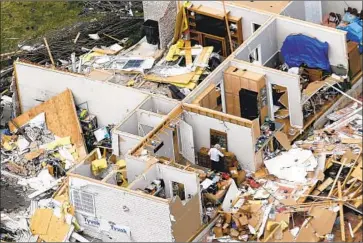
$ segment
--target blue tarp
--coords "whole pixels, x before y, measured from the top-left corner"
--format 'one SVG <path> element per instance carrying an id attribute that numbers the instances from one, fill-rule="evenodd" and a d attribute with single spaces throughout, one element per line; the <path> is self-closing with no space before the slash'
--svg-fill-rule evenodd
<path id="1" fill-rule="evenodd" d="M 328 56 L 328 50 L 329 46 L 327 42 L 321 42 L 317 39 L 306 36 L 302 34 L 298 34 L 296 35 L 291 35 L 287 36 L 283 44 L 281 49 L 281 53 L 285 61 L 289 67 L 298 67 L 305 63 L 309 68 L 318 68 L 331 73 L 331 69 Z"/>
<path id="2" fill-rule="evenodd" d="M 347 31 L 347 40 L 353 41 L 359 43 L 359 50 L 361 54 L 363 52 L 362 27 L 362 21 L 360 20 L 358 21 L 356 21 L 346 26 L 338 26 L 337 29 L 341 29 L 342 30 Z"/>

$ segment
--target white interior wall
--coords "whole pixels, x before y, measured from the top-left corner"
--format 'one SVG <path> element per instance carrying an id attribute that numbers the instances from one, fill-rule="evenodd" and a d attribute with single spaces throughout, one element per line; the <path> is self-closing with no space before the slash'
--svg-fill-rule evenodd
<path id="1" fill-rule="evenodd" d="M 130 149 L 134 148 L 142 139 L 142 137 L 135 135 L 123 132 L 116 132 L 119 138 L 118 140 L 119 146 L 119 150 L 121 154 L 122 155 L 126 155 Z"/>
<path id="2" fill-rule="evenodd" d="M 346 9 L 349 7 L 356 8 L 358 11 L 359 13 L 362 9 L 362 2 L 360 1 L 322 1 L 322 9 L 323 15 L 328 14 L 331 12 L 338 13 L 342 15 L 342 17 L 344 13 L 344 9 Z"/>
<path id="3" fill-rule="evenodd" d="M 160 124 L 165 116 L 161 115 L 151 112 L 138 109 L 136 112 L 137 116 L 137 123 L 135 124 L 141 125 L 145 125 L 149 126 L 154 127 Z"/>
<path id="4" fill-rule="evenodd" d="M 303 115 L 301 103 L 300 79 L 298 75 L 288 74 L 288 73 L 265 67 L 258 66 L 242 61 L 235 60 L 231 62 L 232 66 L 242 69 L 246 69 L 253 72 L 264 74 L 266 79 L 267 90 L 269 109 L 269 114 L 271 118 L 273 101 L 272 98 L 272 89 L 271 85 L 274 84 L 280 85 L 286 87 L 288 91 L 288 99 L 290 119 L 290 125 L 297 127 L 303 127 Z"/>
<path id="5" fill-rule="evenodd" d="M 129 188 L 133 190 L 140 189 L 144 190 L 146 187 L 150 185 L 152 181 L 157 179 L 161 177 L 158 176 L 158 171 L 156 165 L 154 165 L 150 168 L 147 171 L 141 175 L 135 180 L 131 183 L 133 184 L 128 187 Z"/>
<path id="6" fill-rule="evenodd" d="M 80 225 L 85 228 L 85 233 L 102 240 L 106 242 L 171 242 L 173 241 L 171 228 L 170 211 L 168 202 L 159 200 L 141 195 L 134 192 L 130 192 L 112 187 L 78 178 L 70 177 L 69 182 L 70 193 L 74 189 L 83 191 L 94 195 L 95 215 L 93 216 L 87 215 L 76 210 L 76 218 Z M 131 235 L 130 239 L 127 234 L 111 229 L 110 221 L 120 227 L 129 227 Z M 128 208 L 128 212 L 123 210 L 124 206 Z M 94 223 L 89 223 L 91 221 Z"/>
<path id="7" fill-rule="evenodd" d="M 329 45 L 328 57 L 329 56 L 330 65 L 336 66 L 342 64 L 347 70 L 348 66 L 346 36 L 345 32 L 343 31 L 319 25 L 298 20 L 294 20 L 290 18 L 284 17 L 277 17 L 276 22 L 276 33 L 278 49 L 280 50 L 286 37 L 291 34 L 303 34 L 312 37 L 316 38 L 322 42 L 327 42 Z"/>
<path id="8" fill-rule="evenodd" d="M 197 152 L 203 147 L 210 148 L 210 129 L 212 129 L 223 132 L 227 133 L 228 150 L 236 155 L 238 161 L 242 168 L 249 171 L 255 171 L 255 165 L 254 163 L 255 159 L 255 145 L 253 139 L 252 132 L 251 128 L 245 127 L 227 122 L 221 121 L 221 120 L 205 116 L 192 112 L 184 111 L 183 113 L 184 121 L 191 125 L 193 129 L 193 136 L 194 140 L 195 150 Z"/>
<path id="9" fill-rule="evenodd" d="M 187 200 L 190 193 L 191 197 L 193 197 L 193 196 L 200 192 L 200 185 L 198 175 L 195 173 L 183 170 L 170 166 L 162 164 L 157 164 L 157 166 L 159 171 L 160 179 L 161 177 L 164 181 L 165 185 L 165 190 L 167 198 L 171 198 L 172 196 L 172 182 L 182 183 L 184 186 L 186 196 L 185 197 Z"/>
<path id="10" fill-rule="evenodd" d="M 286 16 L 297 19 L 304 20 L 305 20 L 305 6 L 304 2 L 306 1 L 290 1 L 290 3 L 281 11 L 281 15 Z"/>
<path id="11" fill-rule="evenodd" d="M 156 113 L 165 115 L 167 114 L 174 108 L 178 105 L 178 102 L 172 99 L 171 99 L 164 97 L 156 96 L 152 96 L 145 102 L 140 106 L 140 110 L 141 109 L 149 111 Z"/>
<path id="12" fill-rule="evenodd" d="M 116 124 L 122 120 L 128 113 L 136 108 L 148 95 L 134 89 L 110 83 L 92 80 L 80 75 L 55 70 L 21 62 L 15 62 L 15 66 L 20 103 L 23 112 L 24 112 L 46 100 L 62 92 L 68 88 L 72 91 L 76 105 L 86 102 L 90 113 L 96 115 L 99 126 L 104 126 L 110 124 Z"/>
<path id="13" fill-rule="evenodd" d="M 132 182 L 140 175 L 146 170 L 147 166 L 147 162 L 145 161 L 141 158 L 126 154 L 125 157 L 127 173 L 128 184 Z"/>
<path id="14" fill-rule="evenodd" d="M 305 9 L 305 20 L 309 22 L 317 24 L 321 24 L 323 15 L 322 14 L 322 1 L 304 1 Z"/>
<path id="15" fill-rule="evenodd" d="M 132 112 L 126 117 L 116 129 L 118 131 L 131 134 L 138 136 L 138 115 L 136 112 Z"/>
<path id="16" fill-rule="evenodd" d="M 260 55 L 261 64 L 263 65 L 274 55 L 275 55 L 278 50 L 277 40 L 276 35 L 276 24 L 274 19 L 271 19 L 263 26 L 258 29 L 254 35 L 240 46 L 235 52 L 235 58 L 240 60 L 249 61 L 249 54 L 256 48 L 260 46 L 260 50 L 261 57 Z"/>
<path id="17" fill-rule="evenodd" d="M 252 27 L 252 23 L 254 23 L 258 24 L 262 26 L 269 18 L 272 14 L 269 14 L 265 12 L 258 12 L 258 10 L 254 10 L 241 7 L 234 6 L 227 3 L 225 3 L 225 5 L 226 11 L 230 11 L 230 16 L 242 17 L 242 24 L 243 40 L 246 40 L 252 35 L 253 31 Z M 224 11 L 223 10 L 223 5 L 221 1 L 192 1 L 192 3 L 199 4 L 213 8 Z"/>
<path id="18" fill-rule="evenodd" d="M 160 156 L 168 158 L 172 160 L 175 160 L 174 154 L 174 150 L 173 133 L 171 129 L 164 129 L 163 132 L 159 132 L 157 135 L 157 139 L 164 142 L 163 146 L 155 153 L 155 155 L 160 157 Z"/>

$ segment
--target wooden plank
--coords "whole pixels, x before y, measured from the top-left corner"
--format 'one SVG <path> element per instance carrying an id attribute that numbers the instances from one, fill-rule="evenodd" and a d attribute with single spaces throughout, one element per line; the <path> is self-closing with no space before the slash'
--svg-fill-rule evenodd
<path id="1" fill-rule="evenodd" d="M 340 222 L 341 234 L 341 238 L 344 243 L 345 241 L 345 230 L 344 217 L 343 202 L 341 201 L 339 202 L 340 212 L 339 214 L 340 218 Z M 342 182 L 338 181 L 338 192 L 339 200 L 342 200 L 342 198 L 341 183 Z"/>
<path id="2" fill-rule="evenodd" d="M 70 137 L 72 144 L 74 144 L 77 152 L 79 156 L 78 162 L 82 160 L 87 154 L 86 149 L 83 138 L 81 126 L 77 115 L 73 98 L 71 90 L 67 89 L 67 90 L 35 107 L 32 108 L 26 112 L 19 116 L 13 120 L 17 125 L 21 127 L 34 117 L 44 112 L 46 121 L 47 127 L 51 132 L 60 137 Z M 9 121 L 9 128 L 12 132 L 16 129 L 13 124 Z"/>
<path id="3" fill-rule="evenodd" d="M 333 193 L 335 186 L 337 182 L 340 183 L 338 180 L 339 177 L 341 172 L 344 167 L 344 166 L 347 161 L 347 159 L 346 158 L 342 158 L 342 160 L 343 160 L 339 170 L 334 181 L 331 189 L 328 195 L 329 198 Z"/>
<path id="4" fill-rule="evenodd" d="M 193 64 L 192 59 L 191 45 L 191 41 L 190 40 L 186 40 L 188 41 L 185 41 L 185 56 L 186 66 L 189 66 Z"/>
<path id="5" fill-rule="evenodd" d="M 144 80 L 145 79 L 149 81 L 164 83 L 172 83 L 183 84 L 187 84 L 191 81 L 195 74 L 195 73 L 193 72 L 189 73 L 166 77 L 159 76 L 154 74 L 149 74 L 144 76 Z"/>

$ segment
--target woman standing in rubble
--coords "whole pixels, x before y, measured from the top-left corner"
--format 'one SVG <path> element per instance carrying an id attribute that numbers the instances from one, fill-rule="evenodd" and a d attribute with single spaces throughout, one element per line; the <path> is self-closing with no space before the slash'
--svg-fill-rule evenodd
<path id="1" fill-rule="evenodd" d="M 224 170 L 223 162 L 222 164 L 220 161 L 220 157 L 224 157 L 223 153 L 220 152 L 221 147 L 219 144 L 215 144 L 214 147 L 209 150 L 208 154 L 210 157 L 212 168 L 212 170 L 220 172 Z"/>

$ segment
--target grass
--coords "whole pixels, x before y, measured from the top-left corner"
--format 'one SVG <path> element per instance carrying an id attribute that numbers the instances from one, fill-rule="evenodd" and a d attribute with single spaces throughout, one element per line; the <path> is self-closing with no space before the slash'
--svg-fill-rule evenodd
<path id="1" fill-rule="evenodd" d="M 84 17 L 78 15 L 83 9 L 83 1 L 72 1 L 68 2 L 64 1 L 29 1 L 19 2 L 1 1 L 1 53 L 11 52 L 17 50 L 18 46 L 18 43 L 31 40 L 36 40 L 48 33 L 71 25 L 77 22 L 84 21 L 90 19 L 90 16 Z"/>

